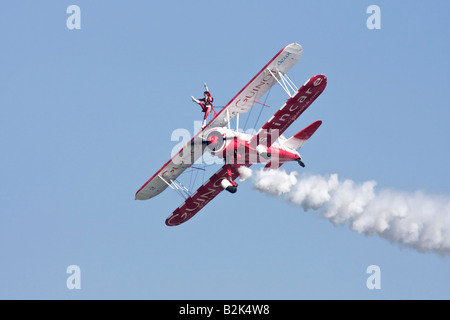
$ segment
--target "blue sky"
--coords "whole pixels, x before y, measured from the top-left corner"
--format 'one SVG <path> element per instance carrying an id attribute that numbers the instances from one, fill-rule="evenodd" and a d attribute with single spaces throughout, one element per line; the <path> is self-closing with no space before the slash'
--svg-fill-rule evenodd
<path id="1" fill-rule="evenodd" d="M 450 197 L 449 140 L 449 19 L 450 4 L 446 1 L 270 1 L 182 1 L 163 2 L 75 1 L 7 1 L 0 12 L 1 69 L 0 76 L 0 167 L 0 299 L 426 299 L 450 299 L 450 257 L 432 253 L 421 253 L 376 236 L 368 237 L 350 230 L 346 225 L 335 226 L 314 211 L 307 211 L 253 190 L 251 182 L 242 182 L 236 195 L 222 193 L 193 219 L 178 227 L 165 227 L 164 220 L 183 200 L 169 190 L 149 201 L 134 201 L 134 194 L 169 158 L 176 141 L 171 141 L 171 133 L 180 127 L 193 131 L 194 122 L 202 118 L 200 108 L 190 100 L 191 94 L 200 98 L 206 81 L 218 106 L 226 104 L 283 46 L 296 41 L 304 47 L 302 59 L 288 74 L 299 86 L 312 76 L 323 72 L 329 79 L 323 95 L 285 132 L 288 137 L 317 119 L 323 120 L 323 125 L 301 150 L 307 168 L 287 163 L 285 170 L 337 175 L 359 182 L 376 179 L 378 188 Z M 275 87 L 257 125 L 261 126 L 287 98 Z M 81 30 L 68 30 L 66 7 L 74 4 L 81 8 Z M 381 8 L 381 30 L 368 30 L 366 7 L 374 4 Z M 69 290 L 66 285 L 68 265 L 78 265 L 81 270 L 81 290 Z M 381 290 L 368 290 L 366 268 L 377 264 L 381 271 Z"/>

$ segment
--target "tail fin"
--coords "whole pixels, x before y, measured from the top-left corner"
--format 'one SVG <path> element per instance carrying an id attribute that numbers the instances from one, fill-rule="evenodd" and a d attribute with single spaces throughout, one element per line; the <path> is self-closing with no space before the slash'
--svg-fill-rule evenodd
<path id="1" fill-rule="evenodd" d="M 311 137 L 320 126 L 322 124 L 322 120 L 318 120 L 302 130 L 290 138 L 286 140 L 281 142 L 281 143 L 283 147 L 287 147 L 293 149 L 297 149 L 303 146 L 306 141 Z"/>

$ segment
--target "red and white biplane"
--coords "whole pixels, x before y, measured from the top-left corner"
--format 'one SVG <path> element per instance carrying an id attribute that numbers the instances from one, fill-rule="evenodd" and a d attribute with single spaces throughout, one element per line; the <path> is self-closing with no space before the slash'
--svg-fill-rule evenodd
<path id="1" fill-rule="evenodd" d="M 222 191 L 226 190 L 233 193 L 238 189 L 235 181 L 240 175 L 238 168 L 243 166 L 248 167 L 255 163 L 266 163 L 265 168 L 270 169 L 278 168 L 287 161 L 296 161 L 303 167 L 305 166 L 300 155 L 296 149 L 300 148 L 309 139 L 322 123 L 319 119 L 287 140 L 282 134 L 309 106 L 325 89 L 327 82 L 326 76 L 320 74 L 312 77 L 302 86 L 298 89 L 285 73 L 295 65 L 302 55 L 302 47 L 296 43 L 292 43 L 283 48 L 232 100 L 177 153 L 136 192 L 135 199 L 140 200 L 149 199 L 159 194 L 169 186 L 173 189 L 186 194 L 184 203 L 175 210 L 166 220 L 166 225 L 175 226 L 185 222 L 191 218 Z M 259 99 L 277 82 L 289 96 L 287 102 L 262 127 L 254 136 L 230 129 L 230 120 L 236 117 L 238 122 L 239 114 L 248 112 Z M 186 169 L 190 167 L 202 156 L 205 151 L 224 160 L 224 165 L 193 194 L 176 180 Z"/>

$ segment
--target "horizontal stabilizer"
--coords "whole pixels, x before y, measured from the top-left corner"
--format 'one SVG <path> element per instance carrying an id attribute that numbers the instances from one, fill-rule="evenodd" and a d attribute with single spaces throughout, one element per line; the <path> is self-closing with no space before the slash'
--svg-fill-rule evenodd
<path id="1" fill-rule="evenodd" d="M 296 149 L 301 148 L 304 144 L 315 132 L 320 126 L 322 124 L 322 120 L 318 120 L 302 130 L 290 138 L 286 140 L 281 142 L 281 143 L 283 147 L 287 147 L 292 149 Z"/>

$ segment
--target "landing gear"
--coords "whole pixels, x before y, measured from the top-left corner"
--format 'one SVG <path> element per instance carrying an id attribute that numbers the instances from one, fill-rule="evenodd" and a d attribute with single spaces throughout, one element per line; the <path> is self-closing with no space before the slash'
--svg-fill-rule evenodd
<path id="1" fill-rule="evenodd" d="M 221 186 L 227 191 L 231 193 L 236 193 L 238 185 L 237 183 L 228 178 L 224 178 L 221 182 Z"/>
<path id="2" fill-rule="evenodd" d="M 228 177 L 223 179 L 221 182 L 221 186 L 226 190 L 231 193 L 236 193 L 238 185 L 232 178 L 232 173 L 231 166 L 229 163 L 227 166 L 227 173 Z"/>
<path id="3" fill-rule="evenodd" d="M 225 190 L 233 194 L 236 193 L 237 190 L 237 186 L 230 186 L 225 189 Z"/>

